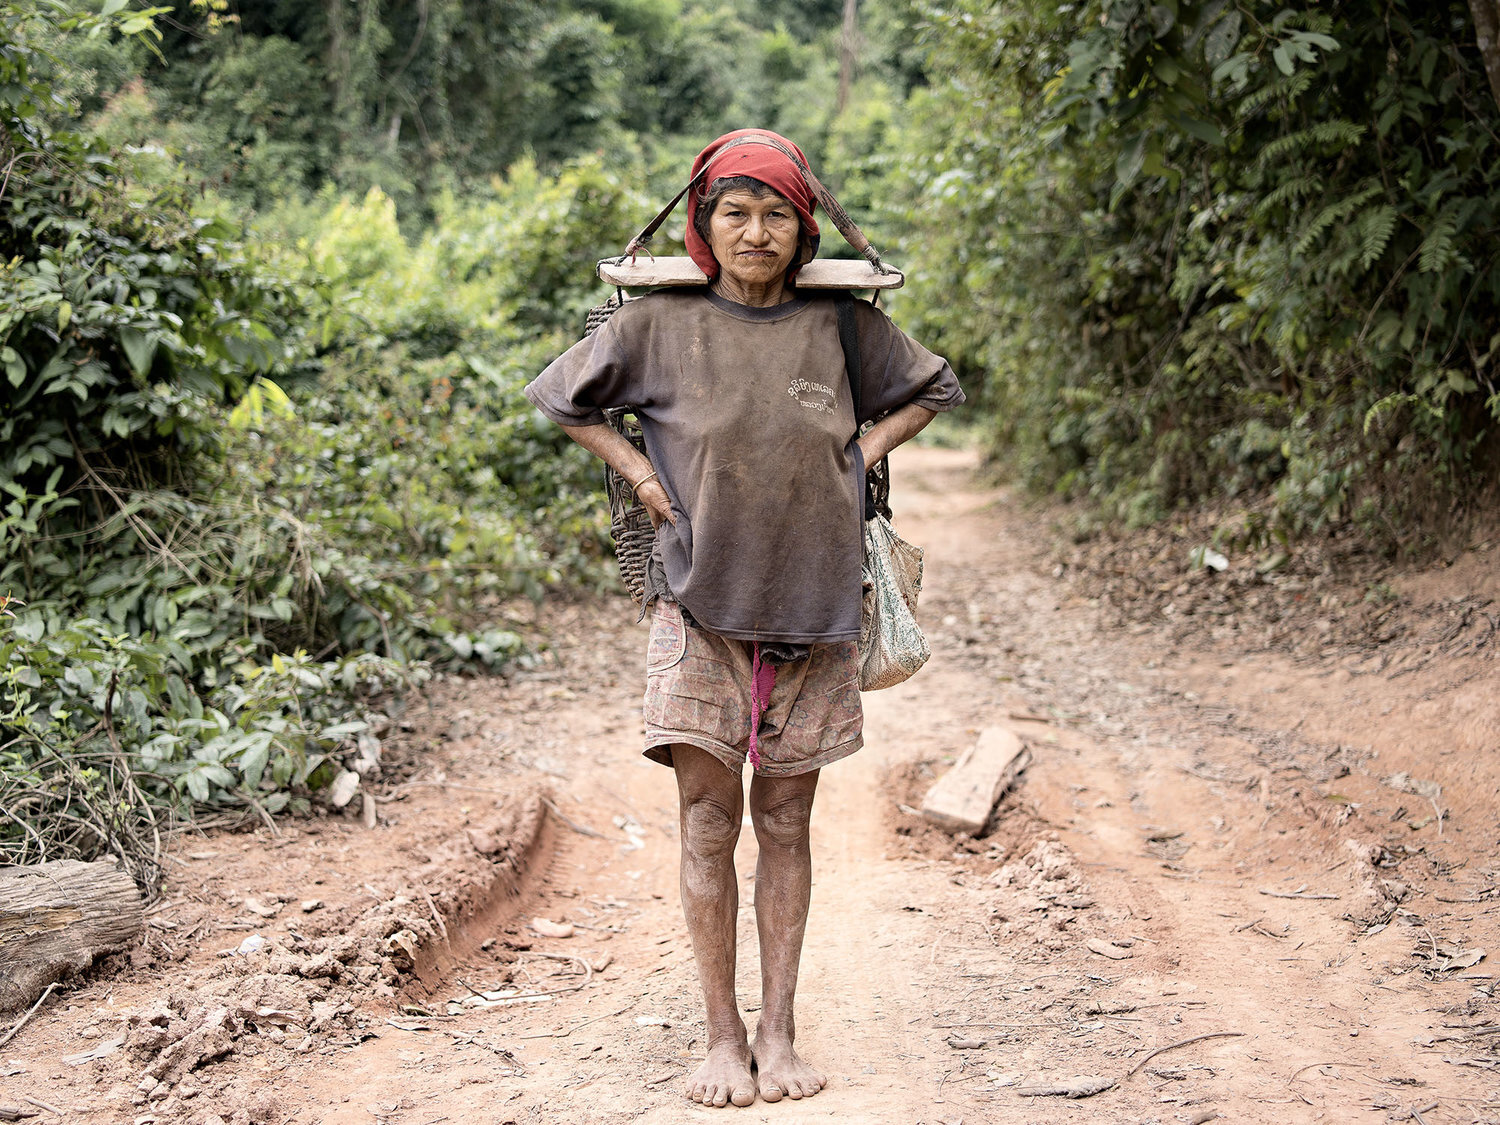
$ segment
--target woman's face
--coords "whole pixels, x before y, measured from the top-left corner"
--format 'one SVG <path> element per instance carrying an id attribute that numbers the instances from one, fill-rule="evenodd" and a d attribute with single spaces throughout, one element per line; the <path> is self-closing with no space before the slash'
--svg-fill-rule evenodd
<path id="1" fill-rule="evenodd" d="M 748 191 L 729 191 L 718 199 L 708 225 L 709 245 L 724 275 L 741 285 L 760 286 L 781 281 L 792 264 L 800 247 L 800 222 L 796 211 L 788 201 L 775 194 L 756 195 Z"/>

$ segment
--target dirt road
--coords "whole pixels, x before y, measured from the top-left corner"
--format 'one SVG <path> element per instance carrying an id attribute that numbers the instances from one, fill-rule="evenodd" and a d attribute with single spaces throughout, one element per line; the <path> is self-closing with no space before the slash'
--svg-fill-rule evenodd
<path id="1" fill-rule="evenodd" d="M 976 485 L 969 453 L 907 448 L 896 459 L 897 527 L 929 550 L 923 612 L 936 655 L 914 682 L 867 697 L 867 749 L 824 772 L 814 816 L 815 888 L 799 997 L 799 1048 L 831 1076 L 827 1090 L 808 1101 L 712 1111 L 685 1102 L 682 1086 L 704 1042 L 695 979 L 676 892 L 675 796 L 670 772 L 639 757 L 639 670 L 643 633 L 623 601 L 549 616 L 559 659 L 508 683 L 448 680 L 411 727 L 434 736 L 371 830 L 337 817 L 290 825 L 281 837 L 223 835 L 184 846 L 149 948 L 118 976 L 88 983 L 0 1049 L 0 1105 L 31 1097 L 89 1121 L 674 1123 L 688 1121 L 913 1123 L 1500 1121 L 1500 1028 L 1493 994 L 1500 947 L 1500 703 L 1491 648 L 1435 652 L 1410 674 L 1368 674 L 1368 653 L 1247 654 L 1215 627 L 1104 629 L 1087 580 L 1060 577 L 1051 529 L 1002 490 Z M 1029 743 L 1035 759 L 985 838 L 953 840 L 908 811 L 956 754 L 992 725 L 1009 725 Z M 1493 545 L 1483 545 L 1457 567 L 1402 578 L 1409 605 L 1496 596 Z M 223 1051 L 177 1074 L 144 1029 L 200 1025 L 218 1001 L 232 1013 Z M 741 997 L 755 1019 L 754 838 L 741 836 Z M 226 955 L 248 932 L 266 937 L 280 962 Z M 518 794 L 543 783 L 553 808 L 538 828 Z M 97 1060 L 62 1061 L 118 1035 L 127 1043 Z M 1034 1091 L 1069 1085 L 1102 1090 L 1078 1101 Z M 542 937 L 530 919 L 572 924 L 572 937 Z M 336 945 L 347 931 L 367 934 L 375 954 Z M 409 932 L 417 977 L 399 971 Z M 536 836 L 530 869 L 513 842 Z"/>

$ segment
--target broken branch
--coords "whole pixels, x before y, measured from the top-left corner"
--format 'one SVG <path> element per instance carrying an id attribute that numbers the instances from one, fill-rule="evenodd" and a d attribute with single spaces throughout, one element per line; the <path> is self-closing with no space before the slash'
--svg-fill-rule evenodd
<path id="1" fill-rule="evenodd" d="M 1117 1084 L 1112 1080 L 1089 1076 L 1080 1076 L 1063 1083 L 1050 1085 L 1017 1088 L 1016 1093 L 1021 1096 L 1034 1097 L 1060 1096 L 1072 1099 L 1079 1099 L 1107 1091 Z"/>
<path id="2" fill-rule="evenodd" d="M 1133 1077 L 1153 1058 L 1160 1054 L 1170 1051 L 1195 1043 L 1211 1039 L 1229 1037 L 1242 1037 L 1245 1033 L 1230 1031 L 1223 1031 L 1203 1034 L 1186 1039 L 1155 1049 L 1143 1057 L 1126 1075 L 1126 1081 Z"/>
<path id="3" fill-rule="evenodd" d="M 547 797 L 542 797 L 543 803 L 555 817 L 572 830 L 578 833 L 589 837 L 603 839 L 607 838 L 603 833 L 574 821 L 562 812 L 553 800 Z"/>
<path id="4" fill-rule="evenodd" d="M 0 1040 L 0 1048 L 10 1041 L 32 1017 L 58 985 L 54 982 L 49 984 L 34 1004 L 12 1027 Z"/>
<path id="5" fill-rule="evenodd" d="M 1336 900 L 1341 896 L 1331 893 L 1314 893 L 1301 891 L 1293 892 L 1280 892 L 1267 889 L 1259 889 L 1257 893 L 1270 897 L 1284 899 Z"/>

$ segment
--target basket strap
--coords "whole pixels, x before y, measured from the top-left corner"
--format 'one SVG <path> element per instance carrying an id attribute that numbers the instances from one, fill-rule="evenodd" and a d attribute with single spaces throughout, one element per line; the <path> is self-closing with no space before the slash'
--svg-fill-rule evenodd
<path id="1" fill-rule="evenodd" d="M 881 259 L 879 253 L 830 191 L 815 175 L 807 164 L 789 147 L 767 137 L 752 136 L 737 139 L 722 146 L 719 152 L 746 144 L 759 144 L 776 149 L 788 157 L 797 166 L 809 188 L 847 243 L 868 260 L 874 269 L 882 275 L 891 272 Z M 711 163 L 711 159 L 658 214 L 630 240 L 619 260 L 629 257 L 633 263 L 639 252 L 647 249 L 655 233 L 685 196 L 696 186 Z"/>
<path id="2" fill-rule="evenodd" d="M 859 348 L 856 312 L 853 298 L 845 291 L 834 296 L 840 342 L 844 356 L 847 376 L 853 404 L 856 428 L 859 424 L 861 407 L 862 362 Z M 876 493 L 875 482 L 869 470 L 878 468 L 888 475 L 888 459 L 884 458 L 874 466 L 866 466 L 864 509 L 864 517 L 867 521 L 879 514 L 885 514 Z"/>
<path id="3" fill-rule="evenodd" d="M 620 259 L 629 257 L 633 263 L 639 252 L 646 250 L 655 233 L 679 203 L 695 186 L 701 178 L 706 166 L 638 233 L 630 241 Z"/>
<path id="4" fill-rule="evenodd" d="M 840 343 L 843 351 L 847 376 L 851 392 L 856 425 L 860 425 L 860 415 L 862 403 L 862 362 L 858 344 L 858 336 L 853 299 L 845 292 L 838 292 L 834 297 Z"/>

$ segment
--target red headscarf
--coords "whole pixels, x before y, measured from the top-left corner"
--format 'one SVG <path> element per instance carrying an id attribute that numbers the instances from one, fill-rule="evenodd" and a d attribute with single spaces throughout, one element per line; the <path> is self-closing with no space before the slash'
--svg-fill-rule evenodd
<path id="1" fill-rule="evenodd" d="M 806 165 L 806 158 L 797 146 L 774 132 L 757 129 L 743 129 L 723 135 L 704 148 L 693 164 L 693 177 L 706 165 L 708 169 L 688 197 L 687 222 L 685 240 L 689 255 L 711 280 L 717 276 L 719 266 L 709 246 L 696 231 L 695 218 L 700 200 L 716 180 L 739 176 L 749 176 L 764 183 L 792 204 L 800 219 L 803 251 L 799 256 L 799 267 L 816 252 L 819 228 L 812 215 L 816 202 L 798 165 L 783 152 L 766 144 L 743 143 L 724 150 L 725 143 L 745 137 L 763 137 L 787 147 Z"/>

